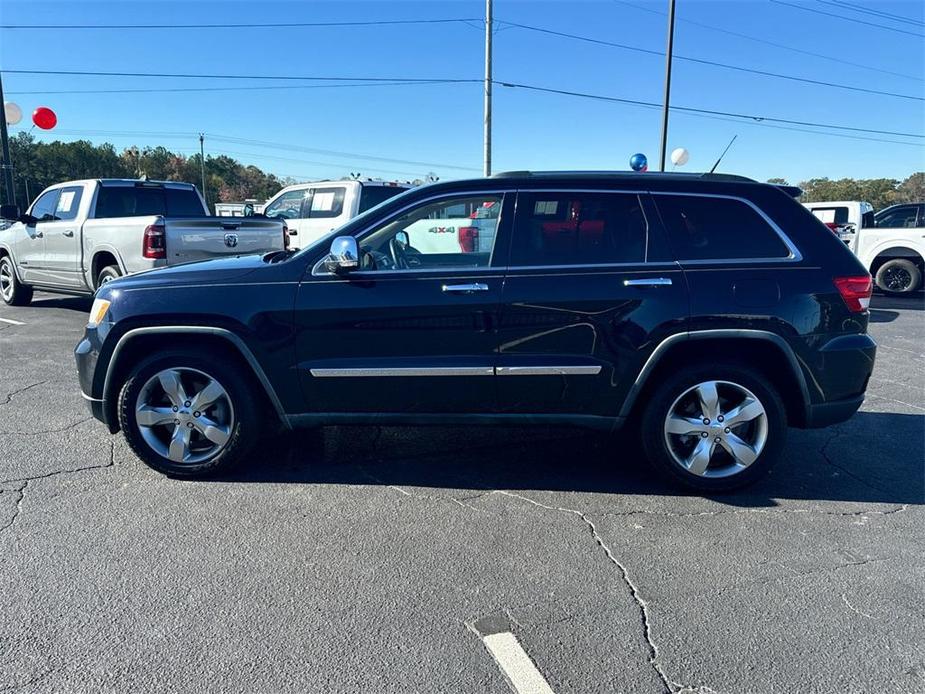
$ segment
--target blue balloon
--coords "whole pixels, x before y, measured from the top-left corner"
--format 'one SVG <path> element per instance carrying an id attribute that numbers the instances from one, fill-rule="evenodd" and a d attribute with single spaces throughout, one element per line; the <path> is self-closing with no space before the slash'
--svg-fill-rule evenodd
<path id="1" fill-rule="evenodd" d="M 644 170 L 647 166 L 647 158 L 644 154 L 640 153 L 635 153 L 630 159 L 630 167 L 635 171 L 640 171 Z"/>

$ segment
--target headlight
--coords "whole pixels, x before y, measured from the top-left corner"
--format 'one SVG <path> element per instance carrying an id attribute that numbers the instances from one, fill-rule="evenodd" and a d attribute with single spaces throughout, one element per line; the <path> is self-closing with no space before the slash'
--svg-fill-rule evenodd
<path id="1" fill-rule="evenodd" d="M 108 300 L 98 298 L 94 300 L 89 316 L 88 327 L 93 328 L 97 327 L 102 321 L 107 313 L 111 304 L 112 303 Z"/>

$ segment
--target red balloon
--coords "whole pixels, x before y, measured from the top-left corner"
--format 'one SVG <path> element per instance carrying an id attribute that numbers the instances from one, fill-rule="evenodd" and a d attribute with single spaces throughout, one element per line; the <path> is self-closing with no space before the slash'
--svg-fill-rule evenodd
<path id="1" fill-rule="evenodd" d="M 57 123 L 57 117 L 54 111 L 47 107 L 41 106 L 34 110 L 32 117 L 33 123 L 38 127 L 45 130 L 49 130 L 55 127 Z"/>

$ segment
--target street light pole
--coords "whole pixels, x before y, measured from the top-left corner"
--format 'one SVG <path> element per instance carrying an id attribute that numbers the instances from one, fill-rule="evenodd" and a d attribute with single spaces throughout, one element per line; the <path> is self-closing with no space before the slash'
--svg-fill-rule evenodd
<path id="1" fill-rule="evenodd" d="M 2 87 L 2 74 L 0 74 L 0 110 L 3 110 L 0 114 L 0 151 L 2 151 L 2 161 L 0 161 L 0 168 L 2 168 L 6 204 L 15 204 L 15 193 L 13 183 L 13 174 L 12 163 L 10 155 L 5 108 L 5 104 Z"/>
<path id="2" fill-rule="evenodd" d="M 493 13 L 492 0 L 486 0 L 485 39 L 485 67 L 484 90 L 484 177 L 491 176 L 492 137 L 492 49 Z"/>
<path id="3" fill-rule="evenodd" d="M 669 0 L 668 27 L 666 56 L 665 79 L 664 97 L 662 121 L 660 149 L 660 160 L 659 171 L 665 172 L 669 113 L 671 75 L 673 47 L 673 38 L 675 18 L 675 0 Z"/>
<path id="4" fill-rule="evenodd" d="M 204 133 L 199 133 L 200 148 L 201 180 L 201 190 L 204 201 L 207 203 L 206 186 L 205 163 L 204 156 Z"/>

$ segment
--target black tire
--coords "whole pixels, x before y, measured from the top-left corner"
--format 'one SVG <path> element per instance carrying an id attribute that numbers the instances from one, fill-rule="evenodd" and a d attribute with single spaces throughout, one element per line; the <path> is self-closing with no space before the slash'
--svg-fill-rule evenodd
<path id="1" fill-rule="evenodd" d="M 118 267 L 119 266 L 111 265 L 103 268 L 98 274 L 96 280 L 96 287 L 98 288 L 107 282 L 121 277 L 121 273 Z"/>
<path id="2" fill-rule="evenodd" d="M 906 295 L 918 289 L 921 285 L 922 273 L 916 264 L 909 260 L 903 259 L 893 259 L 884 263 L 877 271 L 875 279 L 878 288 L 890 295 L 897 296 Z"/>
<path id="3" fill-rule="evenodd" d="M 259 440 L 261 433 L 261 420 L 255 407 L 256 399 L 252 382 L 241 374 L 241 366 L 215 354 L 183 350 L 160 354 L 143 361 L 135 367 L 121 389 L 118 402 L 118 415 L 123 435 L 131 448 L 145 464 L 158 471 L 173 477 L 196 478 L 211 476 L 220 471 L 228 470 L 241 460 Z M 146 383 L 157 374 L 166 369 L 194 370 L 218 381 L 227 394 L 234 414 L 227 442 L 214 456 L 200 462 L 175 462 L 157 452 L 146 440 L 136 420 L 136 405 Z"/>
<path id="4" fill-rule="evenodd" d="M 748 366 L 737 364 L 720 365 L 697 364 L 669 376 L 655 388 L 642 414 L 641 431 L 642 445 L 648 459 L 657 472 L 673 483 L 703 492 L 713 493 L 733 490 L 752 484 L 767 473 L 777 461 L 783 449 L 787 432 L 786 411 L 780 396 L 763 374 Z M 757 458 L 746 467 L 726 477 L 710 477 L 693 474 L 676 461 L 669 449 L 666 432 L 666 420 L 673 405 L 687 390 L 707 381 L 726 382 L 749 390 L 764 408 L 767 426 L 764 446 Z M 711 458 L 710 469 L 718 458 L 719 470 L 725 453 L 721 453 L 715 458 Z M 698 440 L 691 437 L 691 445 Z M 727 465 L 727 469 L 736 469 L 731 465 Z"/>
<path id="5" fill-rule="evenodd" d="M 0 295 L 5 303 L 12 306 L 26 306 L 32 301 L 33 295 L 33 287 L 23 284 L 18 280 L 12 260 L 9 256 L 3 256 L 0 260 L 0 279 L 2 279 Z"/>

